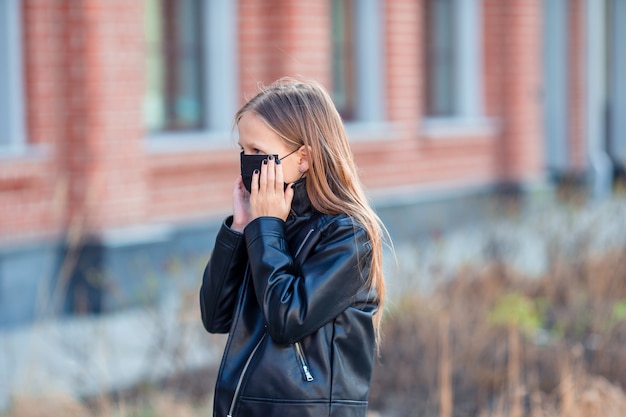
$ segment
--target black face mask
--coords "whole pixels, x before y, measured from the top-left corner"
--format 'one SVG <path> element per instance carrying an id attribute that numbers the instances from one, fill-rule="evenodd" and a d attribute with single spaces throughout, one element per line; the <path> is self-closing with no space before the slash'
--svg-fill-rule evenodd
<path id="1" fill-rule="evenodd" d="M 248 192 L 251 192 L 252 177 L 255 170 L 261 170 L 261 166 L 264 160 L 268 159 L 269 155 L 263 154 L 246 155 L 242 151 L 240 155 L 241 174 L 242 180 L 244 185 Z M 280 163 L 279 160 L 278 155 L 273 155 L 274 159 Z"/>

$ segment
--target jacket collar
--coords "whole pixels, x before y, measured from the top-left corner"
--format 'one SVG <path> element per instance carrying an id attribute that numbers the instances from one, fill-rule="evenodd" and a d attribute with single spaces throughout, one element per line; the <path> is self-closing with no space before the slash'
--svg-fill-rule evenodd
<path id="1" fill-rule="evenodd" d="M 308 216 L 313 213 L 314 209 L 310 200 L 307 193 L 306 182 L 306 177 L 304 177 L 294 182 L 293 189 L 294 187 L 294 197 L 292 201 L 291 208 L 291 214 L 296 217 Z"/>

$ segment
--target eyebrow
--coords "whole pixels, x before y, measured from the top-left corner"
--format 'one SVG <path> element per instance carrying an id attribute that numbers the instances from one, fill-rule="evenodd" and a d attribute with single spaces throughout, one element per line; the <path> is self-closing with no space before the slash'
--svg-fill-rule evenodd
<path id="1" fill-rule="evenodd" d="M 254 149 L 259 150 L 262 152 L 266 152 L 264 150 L 260 149 L 260 148 L 256 142 L 253 141 L 247 145 L 249 147 Z M 238 146 L 243 149 L 243 145 L 238 141 Z M 0 0 L 1 1 L 3 0 Z"/>
<path id="2" fill-rule="evenodd" d="M 242 143 L 238 141 L 237 144 L 239 147 L 243 149 L 245 147 L 241 144 Z M 254 143 L 252 143 L 247 145 L 249 147 L 255 148 L 256 144 Z"/>

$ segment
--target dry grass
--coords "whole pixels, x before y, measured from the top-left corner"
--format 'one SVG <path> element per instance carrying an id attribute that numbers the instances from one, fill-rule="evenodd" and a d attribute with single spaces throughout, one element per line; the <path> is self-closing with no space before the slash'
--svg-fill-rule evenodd
<path id="1" fill-rule="evenodd" d="M 384 325 L 385 333 L 380 363 L 375 372 L 370 405 L 390 416 L 408 416 L 555 417 L 626 416 L 626 398 L 621 388 L 626 386 L 626 300 L 626 249 L 599 256 L 581 253 L 574 262 L 556 255 L 546 275 L 538 279 L 525 278 L 497 260 L 483 268 L 466 268 L 428 297 L 417 294 L 406 294 L 387 315 Z M 442 317 L 449 317 L 449 336 L 441 337 Z M 453 412 L 448 404 L 453 397 Z"/>

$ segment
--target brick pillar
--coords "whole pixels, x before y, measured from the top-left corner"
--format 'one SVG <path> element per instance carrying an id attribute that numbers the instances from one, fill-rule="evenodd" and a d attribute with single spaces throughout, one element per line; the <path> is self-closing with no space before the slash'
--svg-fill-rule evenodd
<path id="1" fill-rule="evenodd" d="M 269 30 L 269 43 L 275 65 L 274 78 L 284 75 L 295 75 L 300 74 L 317 80 L 330 87 L 331 75 L 331 29 L 330 1 L 313 2 L 308 0 L 280 0 L 279 8 L 284 13 L 273 13 L 268 16 Z"/>
<path id="2" fill-rule="evenodd" d="M 120 0 L 66 0 L 64 4 L 65 38 L 67 54 L 66 107 L 66 133 L 64 153 L 69 174 L 68 222 L 82 222 L 86 232 L 96 233 L 106 227 L 123 225 L 141 221 L 145 211 L 146 193 L 146 178 L 141 108 L 142 104 L 144 64 L 143 57 L 143 2 Z"/>
<path id="3" fill-rule="evenodd" d="M 583 58 L 584 54 L 586 32 L 583 23 L 585 5 L 582 0 L 570 0 L 568 22 L 569 28 L 569 51 L 568 55 L 569 59 L 568 65 L 570 69 L 570 79 L 568 80 L 571 100 L 569 112 L 570 152 L 570 165 L 575 174 L 581 174 L 587 169 L 587 153 L 585 147 L 584 129 L 585 111 L 586 104 L 584 99 L 585 77 L 585 71 Z"/>
<path id="4" fill-rule="evenodd" d="M 389 0 L 384 2 L 386 11 L 386 46 L 387 71 L 388 109 L 389 119 L 395 122 L 404 122 L 409 130 L 414 131 L 416 121 L 420 119 L 422 114 L 421 104 L 424 90 L 422 73 L 423 47 L 422 25 L 423 3 L 410 0 Z"/>
<path id="5" fill-rule="evenodd" d="M 239 28 L 242 45 L 250 48 L 241 51 L 241 85 L 245 96 L 249 98 L 258 91 L 257 82 L 269 83 L 282 76 L 302 76 L 317 80 L 329 89 L 331 85 L 331 22 L 330 1 L 289 0 L 239 0 L 240 24 Z"/>
<path id="6" fill-rule="evenodd" d="M 543 143 L 541 95 L 541 2 L 537 0 L 510 0 L 505 2 L 497 2 L 500 25 L 502 70 L 500 84 L 503 128 L 501 150 L 498 161 L 503 179 L 512 182 L 522 182 L 540 177 L 543 172 Z"/>

